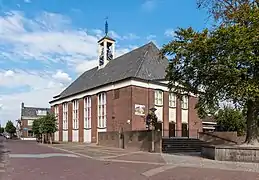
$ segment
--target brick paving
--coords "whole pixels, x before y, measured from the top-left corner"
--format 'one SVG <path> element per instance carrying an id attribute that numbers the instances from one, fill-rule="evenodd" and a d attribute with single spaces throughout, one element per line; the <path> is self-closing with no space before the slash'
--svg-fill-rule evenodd
<path id="1" fill-rule="evenodd" d="M 45 180 L 72 179 L 81 180 L 89 179 L 94 180 L 150 180 L 223 180 L 254 180 L 259 179 L 259 171 L 258 164 L 221 162 L 206 160 L 196 156 L 176 155 L 155 154 L 122 150 L 121 149 L 101 147 L 71 144 L 61 145 L 53 145 L 51 148 L 46 145 L 41 145 L 31 142 L 10 141 L 6 143 L 9 150 L 10 148 L 10 154 L 38 154 L 38 156 L 49 154 L 72 154 L 76 156 L 68 157 L 53 157 L 41 158 L 9 157 L 7 168 L 3 178 L 5 180 L 26 180 L 30 179 Z"/>

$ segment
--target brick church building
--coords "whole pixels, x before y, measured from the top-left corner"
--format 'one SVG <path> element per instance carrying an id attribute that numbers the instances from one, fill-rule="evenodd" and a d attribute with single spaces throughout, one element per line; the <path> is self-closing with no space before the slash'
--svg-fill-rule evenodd
<path id="1" fill-rule="evenodd" d="M 58 127 L 59 131 L 55 133 L 55 141 L 84 142 L 88 143 L 97 141 L 98 132 L 113 131 L 117 131 L 122 127 L 125 131 L 136 130 L 146 130 L 146 124 L 145 118 L 151 108 L 155 107 L 160 126 L 164 136 L 184 136 L 188 135 L 193 136 L 197 136 L 197 131 L 202 129 L 202 122 L 198 117 L 195 109 L 194 109 L 197 99 L 194 95 L 185 95 L 180 101 L 173 92 L 169 92 L 165 78 L 165 71 L 168 65 L 168 59 L 159 57 L 159 49 L 151 42 L 129 52 L 119 57 L 115 58 L 115 41 L 106 34 L 104 37 L 98 41 L 99 51 L 99 63 L 96 67 L 85 72 L 62 92 L 50 101 L 51 108 L 58 118 Z"/>

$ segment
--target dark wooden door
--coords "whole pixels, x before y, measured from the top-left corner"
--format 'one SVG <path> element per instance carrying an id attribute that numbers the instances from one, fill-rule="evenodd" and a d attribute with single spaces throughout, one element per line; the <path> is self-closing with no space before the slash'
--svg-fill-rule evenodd
<path id="1" fill-rule="evenodd" d="M 182 123 L 182 137 L 188 137 L 188 124 L 186 123 Z"/>
<path id="2" fill-rule="evenodd" d="M 174 122 L 170 122 L 169 125 L 169 137 L 175 137 L 175 123 Z"/>

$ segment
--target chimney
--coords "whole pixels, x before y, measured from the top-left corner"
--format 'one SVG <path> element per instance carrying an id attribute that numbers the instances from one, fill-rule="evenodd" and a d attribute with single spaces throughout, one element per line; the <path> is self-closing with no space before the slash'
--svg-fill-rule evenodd
<path id="1" fill-rule="evenodd" d="M 21 108 L 24 109 L 24 102 L 21 103 Z"/>

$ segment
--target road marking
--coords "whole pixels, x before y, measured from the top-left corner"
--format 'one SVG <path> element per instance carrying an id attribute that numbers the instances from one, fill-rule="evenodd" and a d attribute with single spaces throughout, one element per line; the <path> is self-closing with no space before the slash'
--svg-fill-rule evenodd
<path id="1" fill-rule="evenodd" d="M 106 156 L 102 158 L 107 158 L 105 159 L 110 158 L 115 158 L 123 156 L 125 156 L 138 153 L 143 153 L 140 151 L 134 151 L 136 152 L 131 152 L 118 155 L 114 156 Z"/>
<path id="2" fill-rule="evenodd" d="M 43 158 L 58 157 L 79 157 L 73 154 L 69 154 L 55 153 L 46 153 L 44 154 L 9 154 L 9 157 L 12 158 Z"/>
<path id="3" fill-rule="evenodd" d="M 157 163 L 153 162 L 137 161 L 133 161 L 123 160 L 107 159 L 98 158 L 94 157 L 79 153 L 64 149 L 56 147 L 49 145 L 45 145 L 48 147 L 59 150 L 73 154 L 75 154 L 79 156 L 95 160 L 103 161 L 108 162 L 118 162 L 138 164 L 144 164 L 159 165 L 163 165 L 166 163 Z"/>
<path id="4" fill-rule="evenodd" d="M 167 165 L 163 166 L 156 168 L 151 169 L 141 174 L 147 177 L 150 177 L 163 172 L 170 169 L 177 167 L 178 166 L 172 166 Z"/>
<path id="5" fill-rule="evenodd" d="M 89 158 L 92 159 L 96 159 L 90 156 L 85 155 L 80 153 L 78 153 L 68 150 L 56 147 L 49 145 L 45 145 L 48 147 L 59 150 L 73 154 L 83 157 Z"/>

